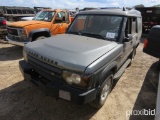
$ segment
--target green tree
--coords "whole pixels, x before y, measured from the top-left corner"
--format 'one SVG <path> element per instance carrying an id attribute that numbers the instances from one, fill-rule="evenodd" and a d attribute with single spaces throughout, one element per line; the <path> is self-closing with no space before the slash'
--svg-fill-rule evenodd
<path id="1" fill-rule="evenodd" d="M 138 4 L 140 5 L 135 5 L 134 8 L 142 7 L 146 7 L 142 4 Z"/>
<path id="2" fill-rule="evenodd" d="M 160 4 L 156 5 L 152 6 L 154 7 L 160 7 Z"/>

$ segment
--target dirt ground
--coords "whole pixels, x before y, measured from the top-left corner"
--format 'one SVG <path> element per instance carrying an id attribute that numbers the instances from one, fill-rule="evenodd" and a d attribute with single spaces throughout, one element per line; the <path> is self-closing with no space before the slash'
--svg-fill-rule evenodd
<path id="1" fill-rule="evenodd" d="M 143 44 L 139 45 L 133 64 L 129 67 L 127 69 L 121 78 L 117 81 L 115 81 L 115 85 L 105 104 L 101 109 L 97 110 L 93 108 L 88 105 L 79 106 L 71 103 L 64 100 L 58 99 L 58 100 L 50 96 L 48 96 L 42 91 L 30 82 L 24 81 L 19 69 L 18 65 L 18 61 L 22 59 L 22 48 L 17 46 L 11 45 L 1 40 L 0 41 L 0 120 L 89 120 L 87 119 L 94 120 L 153 120 L 155 116 L 130 115 L 126 115 L 126 111 L 137 110 L 142 110 L 144 109 L 149 110 L 153 110 L 155 109 L 157 89 L 156 88 L 157 84 L 153 84 L 158 81 L 158 72 L 156 69 L 158 59 L 152 57 L 142 52 Z"/>

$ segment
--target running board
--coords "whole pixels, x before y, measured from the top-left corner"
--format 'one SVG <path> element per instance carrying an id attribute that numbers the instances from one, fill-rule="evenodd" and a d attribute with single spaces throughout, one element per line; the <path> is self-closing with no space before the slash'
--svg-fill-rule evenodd
<path id="1" fill-rule="evenodd" d="M 131 59 L 128 59 L 123 65 L 117 72 L 116 74 L 115 74 L 113 79 L 118 80 L 122 75 L 125 71 L 126 67 L 127 68 L 131 61 Z"/>

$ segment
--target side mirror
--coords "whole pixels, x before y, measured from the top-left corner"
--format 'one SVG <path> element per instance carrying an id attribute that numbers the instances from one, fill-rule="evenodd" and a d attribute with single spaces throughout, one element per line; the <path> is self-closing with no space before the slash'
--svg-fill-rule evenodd
<path id="1" fill-rule="evenodd" d="M 133 35 L 131 34 L 127 34 L 127 37 L 125 37 L 125 42 L 128 42 L 132 40 L 133 39 Z"/>
<path id="2" fill-rule="evenodd" d="M 63 22 L 62 18 L 55 18 L 54 24 L 55 23 L 62 23 Z"/>

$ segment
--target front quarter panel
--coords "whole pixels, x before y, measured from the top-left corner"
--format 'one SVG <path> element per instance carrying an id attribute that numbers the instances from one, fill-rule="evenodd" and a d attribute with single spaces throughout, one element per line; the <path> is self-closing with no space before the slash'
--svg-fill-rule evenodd
<path id="1" fill-rule="evenodd" d="M 26 26 L 25 27 L 25 28 L 27 31 L 29 35 L 31 31 L 38 30 L 43 28 L 46 29 L 50 29 L 51 25 L 51 22 L 44 22 L 40 24 L 34 24 Z"/>
<path id="2" fill-rule="evenodd" d="M 85 74 L 92 74 L 96 72 L 98 72 L 104 69 L 110 64 L 114 61 L 116 61 L 117 65 L 118 66 L 121 60 L 121 56 L 123 52 L 123 46 L 124 45 L 120 44 L 118 45 L 114 48 L 105 54 L 101 57 L 94 61 L 89 65 L 88 66 L 85 71 Z"/>
<path id="3" fill-rule="evenodd" d="M 48 32 L 50 35 L 51 37 L 51 33 L 49 29 L 47 28 L 40 28 L 42 29 L 38 29 L 30 31 L 29 36 L 31 39 L 32 37 L 35 33 L 42 32 Z"/>

